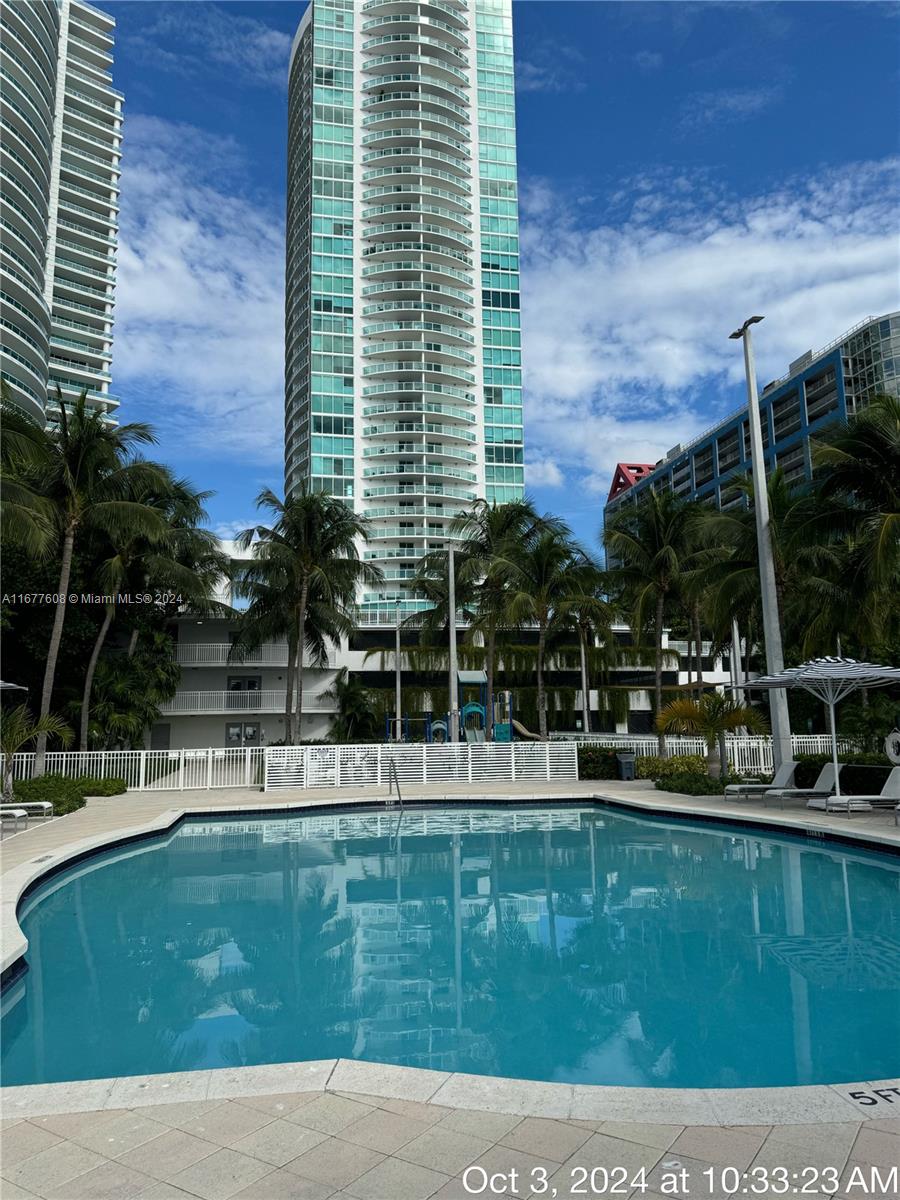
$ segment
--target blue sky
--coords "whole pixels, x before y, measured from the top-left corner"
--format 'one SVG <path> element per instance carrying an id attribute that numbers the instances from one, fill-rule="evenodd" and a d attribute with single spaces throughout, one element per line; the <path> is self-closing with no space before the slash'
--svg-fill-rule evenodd
<path id="1" fill-rule="evenodd" d="M 619 459 L 653 461 L 675 443 L 688 440 L 743 402 L 740 351 L 726 336 L 751 311 L 767 315 L 755 342 L 762 381 L 777 378 L 802 351 L 825 345 L 862 318 L 898 307 L 897 197 L 900 4 L 747 2 L 597 3 L 590 0 L 518 0 L 514 3 L 522 229 L 527 488 L 542 507 L 563 514 L 586 544 L 595 544 L 614 463 Z M 102 5 L 118 19 L 114 79 L 126 96 L 119 301 L 113 375 L 123 420 L 150 420 L 160 432 L 159 456 L 216 496 L 209 502 L 212 524 L 226 536 L 254 520 L 254 497 L 264 485 L 281 490 L 283 234 L 286 74 L 290 44 L 305 3 L 162 3 L 128 0 Z"/>

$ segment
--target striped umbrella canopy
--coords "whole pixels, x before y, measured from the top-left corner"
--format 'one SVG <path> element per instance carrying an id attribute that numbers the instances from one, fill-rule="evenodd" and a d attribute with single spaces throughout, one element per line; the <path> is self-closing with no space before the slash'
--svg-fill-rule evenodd
<path id="1" fill-rule="evenodd" d="M 900 684 L 900 669 L 841 657 L 825 657 L 812 660 L 774 675 L 763 676 L 748 682 L 747 687 L 765 689 L 801 687 L 829 705 L 831 720 L 832 756 L 835 769 L 835 794 L 840 795 L 838 768 L 837 737 L 834 709 L 836 704 L 857 689 Z"/>

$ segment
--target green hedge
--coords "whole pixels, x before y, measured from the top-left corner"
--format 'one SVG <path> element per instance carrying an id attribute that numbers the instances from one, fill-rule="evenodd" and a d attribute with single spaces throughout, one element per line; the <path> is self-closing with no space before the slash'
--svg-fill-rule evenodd
<path id="1" fill-rule="evenodd" d="M 852 794 L 874 794 L 880 791 L 891 769 L 884 753 L 854 753 L 838 754 L 839 763 L 847 764 L 840 772 L 841 791 Z M 794 787 L 809 788 L 814 785 L 823 766 L 832 762 L 832 756 L 827 753 L 812 755 L 798 755 L 794 781 Z"/>
<path id="2" fill-rule="evenodd" d="M 127 789 L 126 781 L 121 778 L 109 778 L 99 779 L 88 776 L 77 777 L 75 781 L 85 796 L 111 796 L 125 793 Z"/>
<path id="3" fill-rule="evenodd" d="M 636 773 L 638 778 L 656 780 L 685 775 L 696 776 L 707 776 L 707 765 L 705 757 L 698 755 L 676 755 L 665 759 L 655 756 L 638 757 L 636 765 Z"/>
<path id="4" fill-rule="evenodd" d="M 657 789 L 670 792 L 691 795 L 723 795 L 726 781 L 721 779 L 713 779 L 705 775 L 683 773 L 669 776 L 657 780 L 655 784 Z"/>
<path id="5" fill-rule="evenodd" d="M 14 785 L 14 801 L 51 801 L 54 806 L 54 815 L 63 815 L 85 807 L 85 796 L 117 795 L 126 791 L 125 781 L 121 779 L 97 779 L 87 776 L 72 778 L 56 774 L 46 774 L 35 779 L 18 781 Z"/>
<path id="6" fill-rule="evenodd" d="M 588 780 L 597 779 L 615 779 L 619 777 L 618 765 L 615 749 L 590 745 L 578 744 L 578 764 L 579 778 Z"/>

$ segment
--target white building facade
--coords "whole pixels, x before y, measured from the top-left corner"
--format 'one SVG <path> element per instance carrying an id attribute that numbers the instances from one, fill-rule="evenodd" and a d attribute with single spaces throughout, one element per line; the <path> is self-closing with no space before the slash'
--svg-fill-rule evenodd
<path id="1" fill-rule="evenodd" d="M 428 605 L 408 587 L 420 555 L 444 545 L 448 522 L 478 497 L 504 502 L 524 494 L 519 315 L 518 228 L 511 0 L 311 0 L 295 38 L 290 67 L 287 219 L 285 485 L 288 495 L 304 483 L 342 497 L 374 522 L 366 557 L 384 571 L 384 584 L 360 596 L 363 625 L 393 624 L 398 601 L 403 617 Z"/>
<path id="2" fill-rule="evenodd" d="M 14 402 L 34 416 L 57 420 L 56 389 L 69 404 L 86 388 L 88 403 L 112 420 L 119 401 L 110 393 L 123 97 L 111 84 L 114 19 L 81 0 L 2 2 L 0 6 L 0 59 L 2 63 L 2 199 L 2 371 Z"/>

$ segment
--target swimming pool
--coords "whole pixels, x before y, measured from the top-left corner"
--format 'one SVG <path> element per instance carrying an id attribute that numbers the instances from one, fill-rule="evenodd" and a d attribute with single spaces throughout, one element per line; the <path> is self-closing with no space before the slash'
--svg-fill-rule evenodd
<path id="1" fill-rule="evenodd" d="M 740 1087 L 842 1082 L 890 1077 L 900 1071 L 900 858 L 821 841 L 575 804 L 550 807 L 407 809 L 399 826 L 397 812 L 351 811 L 292 816 L 184 821 L 170 833 L 85 860 L 41 885 L 20 907 L 30 969 L 6 993 L 2 1026 L 3 1083 L 7 1085 L 340 1057 L 549 1081 L 671 1087 Z"/>

